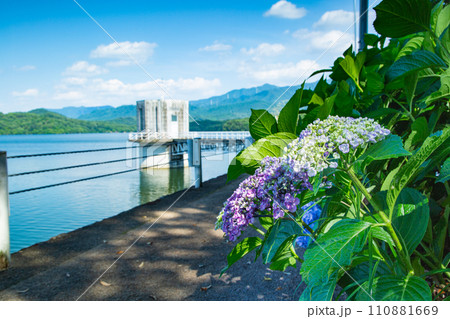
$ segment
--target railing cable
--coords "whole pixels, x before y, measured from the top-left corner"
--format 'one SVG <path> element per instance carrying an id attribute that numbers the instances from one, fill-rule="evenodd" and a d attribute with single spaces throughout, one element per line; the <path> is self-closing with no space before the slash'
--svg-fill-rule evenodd
<path id="1" fill-rule="evenodd" d="M 12 195 L 22 193 L 39 190 L 58 186 L 66 185 L 68 184 L 91 180 L 105 177 L 117 175 L 126 173 L 134 171 L 141 170 L 141 168 L 133 168 L 135 169 L 131 169 L 117 172 L 113 173 L 105 174 L 91 177 L 80 179 L 64 182 L 53 184 L 42 186 L 26 189 L 21 190 L 17 191 L 9 192 L 9 195 Z M 170 164 L 170 162 L 169 162 L 165 163 L 159 163 L 152 166 L 147 167 L 145 168 L 149 168 Z"/>
<path id="2" fill-rule="evenodd" d="M 57 155 L 73 154 L 82 153 L 98 152 L 107 151 L 119 150 L 130 149 L 135 149 L 140 147 L 138 146 L 133 146 L 131 147 L 125 147 L 107 148 L 103 149 L 85 150 L 74 151 L 58 152 L 52 153 L 32 154 L 22 155 L 8 156 L 7 159 L 25 158 L 32 157 L 50 156 Z"/>
<path id="3" fill-rule="evenodd" d="M 147 157 L 145 156 L 141 156 L 143 157 L 136 157 L 124 159 L 113 160 L 101 162 L 97 162 L 70 166 L 56 168 L 40 170 L 36 171 L 22 172 L 23 173 L 11 174 L 7 176 L 9 177 L 13 177 L 26 175 L 44 173 L 55 171 L 63 170 L 72 169 L 91 166 L 107 164 L 121 162 L 131 160 L 142 159 Z"/>

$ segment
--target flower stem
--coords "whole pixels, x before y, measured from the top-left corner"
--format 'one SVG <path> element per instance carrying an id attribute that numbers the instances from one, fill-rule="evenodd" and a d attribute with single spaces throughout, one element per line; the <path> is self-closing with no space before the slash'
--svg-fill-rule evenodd
<path id="1" fill-rule="evenodd" d="M 388 232 L 391 236 L 396 246 L 400 256 L 403 260 L 409 273 L 414 274 L 414 271 L 410 259 L 408 255 L 403 248 L 398 236 L 393 227 L 391 222 L 387 216 L 378 204 L 373 199 L 371 195 L 370 195 L 365 187 L 360 181 L 353 171 L 351 167 L 347 171 L 348 175 L 354 183 L 356 187 L 360 190 L 373 207 L 379 214 L 379 215 L 385 224 Z"/>
<path id="2" fill-rule="evenodd" d="M 302 263 L 305 261 L 299 257 L 296 253 L 294 248 L 293 245 L 290 245 L 290 250 L 294 257 L 296 259 L 300 262 Z"/>

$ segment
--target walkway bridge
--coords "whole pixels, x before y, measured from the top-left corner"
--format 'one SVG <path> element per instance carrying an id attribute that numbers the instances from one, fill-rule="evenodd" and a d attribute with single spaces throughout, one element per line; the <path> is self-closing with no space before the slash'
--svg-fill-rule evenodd
<path id="1" fill-rule="evenodd" d="M 196 167 L 201 166 L 201 151 L 216 151 L 220 150 L 222 154 L 233 152 L 238 152 L 251 144 L 254 141 L 248 131 L 197 131 L 174 134 L 170 134 L 165 132 L 154 132 L 146 131 L 130 133 L 128 138 L 130 142 L 139 143 L 139 148 L 140 152 L 139 157 L 144 159 L 141 163 L 141 168 L 156 167 L 164 168 L 175 167 Z"/>

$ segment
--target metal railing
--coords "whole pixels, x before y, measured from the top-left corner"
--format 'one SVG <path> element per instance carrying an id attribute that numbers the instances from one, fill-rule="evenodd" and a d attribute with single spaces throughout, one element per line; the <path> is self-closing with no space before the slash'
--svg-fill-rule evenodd
<path id="1" fill-rule="evenodd" d="M 141 132 L 135 132 L 129 134 L 129 141 L 143 141 L 162 140 L 169 139 L 167 140 L 180 139 L 191 139 L 198 138 L 202 139 L 225 140 L 244 140 L 252 135 L 247 131 L 194 131 L 185 133 L 173 134 L 157 132 L 147 131 L 143 131 Z"/>

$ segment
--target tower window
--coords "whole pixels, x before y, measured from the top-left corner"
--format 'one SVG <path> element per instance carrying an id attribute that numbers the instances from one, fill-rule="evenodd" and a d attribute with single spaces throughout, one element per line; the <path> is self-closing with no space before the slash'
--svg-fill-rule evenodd
<path id="1" fill-rule="evenodd" d="M 177 115 L 173 115 L 172 114 L 171 119 L 172 122 L 176 122 L 177 120 Z"/>

